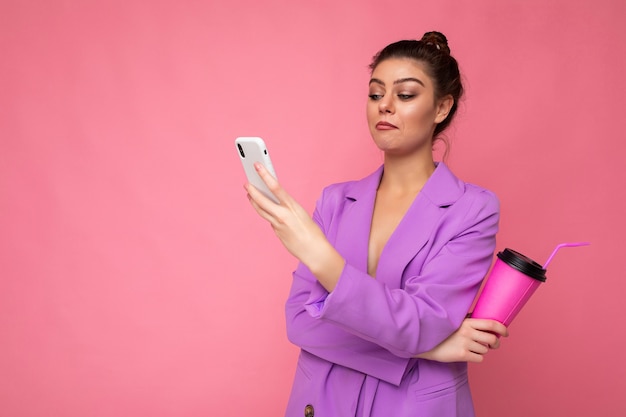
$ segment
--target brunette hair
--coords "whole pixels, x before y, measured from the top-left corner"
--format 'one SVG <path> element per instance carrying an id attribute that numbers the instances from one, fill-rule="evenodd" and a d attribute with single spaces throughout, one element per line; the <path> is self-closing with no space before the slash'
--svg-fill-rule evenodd
<path id="1" fill-rule="evenodd" d="M 449 126 L 456 112 L 459 100 L 464 93 L 457 61 L 451 55 L 446 36 L 439 32 L 433 31 L 424 34 L 421 40 L 402 40 L 388 45 L 374 56 L 369 67 L 372 72 L 384 60 L 395 58 L 411 58 L 424 64 L 424 69 L 433 81 L 436 100 L 449 95 L 453 98 L 454 102 L 447 117 L 435 127 L 434 136 L 436 137 Z"/>

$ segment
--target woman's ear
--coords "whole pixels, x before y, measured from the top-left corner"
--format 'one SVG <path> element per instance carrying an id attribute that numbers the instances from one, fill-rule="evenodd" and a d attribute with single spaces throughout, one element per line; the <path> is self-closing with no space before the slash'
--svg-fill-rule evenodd
<path id="1" fill-rule="evenodd" d="M 454 100 L 451 95 L 447 95 L 438 101 L 437 106 L 437 111 L 435 121 L 438 124 L 444 121 L 447 117 L 450 111 L 454 104 Z"/>

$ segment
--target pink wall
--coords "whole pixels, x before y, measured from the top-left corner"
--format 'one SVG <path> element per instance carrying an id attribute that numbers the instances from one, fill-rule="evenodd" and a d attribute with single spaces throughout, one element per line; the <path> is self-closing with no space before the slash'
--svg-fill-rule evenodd
<path id="1" fill-rule="evenodd" d="M 242 188 L 244 180 L 232 143 L 237 135 L 260 135 L 268 140 L 280 180 L 310 209 L 324 184 L 365 175 L 382 161 L 367 135 L 364 110 L 370 56 L 388 42 L 436 28 L 446 33 L 466 77 L 467 94 L 456 128 L 451 131 L 452 151 L 449 163 L 460 176 L 495 190 L 502 200 L 502 218 L 498 249 L 510 246 L 542 262 L 559 241 L 591 240 L 592 247 L 564 250 L 551 265 L 547 281 L 511 327 L 511 337 L 482 364 L 471 368 L 478 413 L 482 416 L 624 415 L 626 384 L 625 337 L 623 320 L 625 204 L 624 127 L 626 55 L 625 4 L 622 0 L 570 1 L 394 1 L 391 6 L 378 1 L 306 2 L 276 1 L 33 1 L 7 0 L 0 2 L 0 410 L 6 416 L 281 416 L 290 385 L 297 350 L 286 341 L 282 308 L 295 264 L 249 207 Z"/>

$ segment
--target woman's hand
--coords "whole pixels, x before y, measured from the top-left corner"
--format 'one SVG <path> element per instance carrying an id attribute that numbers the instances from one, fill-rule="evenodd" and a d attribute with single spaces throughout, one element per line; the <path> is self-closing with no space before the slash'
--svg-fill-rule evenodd
<path id="1" fill-rule="evenodd" d="M 287 250 L 307 266 L 325 288 L 330 292 L 335 286 L 343 269 L 345 262 L 338 252 L 332 247 L 319 227 L 308 214 L 280 185 L 277 181 L 260 163 L 256 163 L 255 168 L 258 174 L 278 200 L 278 204 L 268 198 L 250 184 L 245 185 L 249 200 L 259 215 L 270 223 L 275 233 Z"/>
<path id="2" fill-rule="evenodd" d="M 425 359 L 441 362 L 470 362 L 479 363 L 484 360 L 484 356 L 491 349 L 497 349 L 500 345 L 500 340 L 497 335 L 501 336 L 508 337 L 508 330 L 504 325 L 494 320 L 467 318 L 455 332 L 437 346 L 431 350 L 415 357 Z"/>

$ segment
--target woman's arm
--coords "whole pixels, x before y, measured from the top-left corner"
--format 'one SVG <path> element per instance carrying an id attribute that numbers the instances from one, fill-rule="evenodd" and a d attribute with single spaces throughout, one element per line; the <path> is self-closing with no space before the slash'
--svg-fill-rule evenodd
<path id="1" fill-rule="evenodd" d="M 254 187 L 247 187 L 251 203 L 260 215 L 270 223 L 284 246 L 310 270 L 326 272 L 303 271 L 302 277 L 307 276 L 309 297 L 294 317 L 303 318 L 308 313 L 306 320 L 318 320 L 385 349 L 402 359 L 433 350 L 458 329 L 492 260 L 498 221 L 498 201 L 491 193 L 473 192 L 465 203 L 457 205 L 454 213 L 455 235 L 440 238 L 439 246 L 430 254 L 419 273 L 408 277 L 403 288 L 390 288 L 349 264 L 335 251 L 316 222 L 296 203 L 262 167 L 257 166 L 259 173 L 280 201 L 279 206 L 265 198 Z M 307 339 L 322 335 L 302 334 L 301 330 L 309 330 L 314 324 L 294 327 L 291 339 Z M 327 263 L 323 268 L 316 266 Z"/>
<path id="2" fill-rule="evenodd" d="M 322 230 L 322 220 L 317 209 L 312 219 L 297 202 L 282 189 L 274 178 L 261 166 L 256 166 L 259 174 L 279 201 L 278 205 L 266 198 L 253 187 L 245 186 L 250 202 L 259 215 L 270 223 L 277 236 L 289 252 L 301 261 L 293 276 L 293 281 L 286 306 L 287 335 L 290 341 L 304 350 L 333 363 L 362 372 L 393 384 L 399 384 L 410 358 L 401 358 L 375 343 L 367 341 L 356 335 L 352 334 L 329 322 L 313 317 L 305 307 L 311 301 L 326 297 L 335 287 L 345 266 L 345 261 L 329 242 Z"/>
<path id="3" fill-rule="evenodd" d="M 329 292 L 335 288 L 345 264 L 345 260 L 330 243 L 320 228 L 300 205 L 281 187 L 277 181 L 260 163 L 256 163 L 255 168 L 272 193 L 278 198 L 279 204 L 273 202 L 248 183 L 245 188 L 248 193 L 248 197 L 252 205 L 259 215 L 270 223 L 275 233 L 287 250 L 309 268 L 309 269 L 324 288 Z"/>
<path id="4" fill-rule="evenodd" d="M 373 279 L 360 269 L 347 263 L 333 291 L 329 294 L 314 290 L 305 307 L 311 316 L 335 325 L 346 331 L 383 347 L 400 357 L 411 358 L 419 354 L 432 350 L 460 327 L 492 260 L 499 215 L 499 205 L 496 197 L 491 193 L 474 188 L 468 191 L 464 198 L 445 210 L 447 218 L 433 226 L 433 230 L 422 253 L 423 258 L 405 267 L 403 281 L 400 288 L 390 287 L 383 280 Z"/>

